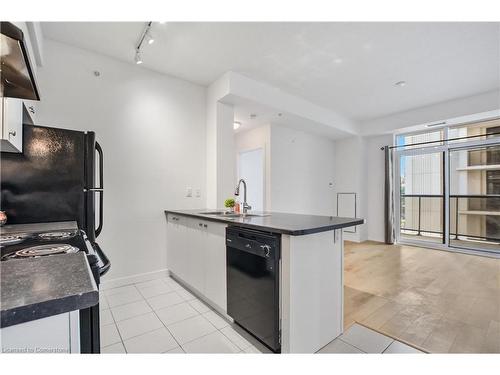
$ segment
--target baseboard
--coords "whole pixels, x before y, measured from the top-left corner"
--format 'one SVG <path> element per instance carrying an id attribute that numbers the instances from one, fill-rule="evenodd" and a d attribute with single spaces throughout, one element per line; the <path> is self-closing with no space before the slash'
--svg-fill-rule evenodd
<path id="1" fill-rule="evenodd" d="M 234 321 L 227 313 L 224 309 L 219 306 L 214 302 L 207 298 L 200 292 L 195 288 L 188 283 L 183 280 L 172 272 L 169 272 L 170 277 L 176 281 L 182 286 L 198 298 L 207 304 L 226 320 L 233 323 Z"/>
<path id="2" fill-rule="evenodd" d="M 343 237 L 344 241 L 346 241 L 356 243 L 362 243 L 368 240 L 369 239 L 364 236 L 361 237 L 353 236 L 353 234 L 348 232 L 343 232 Z"/>
<path id="3" fill-rule="evenodd" d="M 118 278 L 107 280 L 102 280 L 100 285 L 100 289 L 103 290 L 111 289 L 136 283 L 148 281 L 165 277 L 169 275 L 168 269 L 164 269 L 145 273 L 137 274 L 125 277 Z"/>
<path id="4" fill-rule="evenodd" d="M 383 241 L 373 240 L 367 239 L 369 240 L 359 241 L 359 242 L 357 241 L 345 240 L 345 243 L 348 244 L 362 244 L 379 245 L 385 245 L 385 242 Z"/>

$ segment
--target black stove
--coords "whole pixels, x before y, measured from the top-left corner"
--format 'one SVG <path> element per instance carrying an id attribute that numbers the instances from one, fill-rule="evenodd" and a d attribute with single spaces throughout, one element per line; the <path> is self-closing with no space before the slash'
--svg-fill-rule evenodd
<path id="1" fill-rule="evenodd" d="M 20 262 L 33 256 L 37 257 L 54 256 L 65 257 L 64 253 L 74 251 L 73 247 L 85 252 L 97 286 L 99 286 L 100 279 L 110 268 L 111 263 L 96 241 L 103 228 L 103 193 L 104 157 L 102 148 L 95 139 L 95 133 L 23 124 L 23 154 L 1 152 L 0 184 L 1 196 L 0 207 L 8 216 L 8 224 L 0 228 L 0 259 L 7 262 Z M 80 341 L 82 353 L 96 353 L 100 352 L 99 327 L 99 310 L 97 306 L 80 311 Z M 42 154 L 38 152 L 40 144 L 48 145 Z"/>
<path id="2" fill-rule="evenodd" d="M 86 237 L 84 233 L 77 230 L 71 231 L 56 231 L 25 233 L 13 233 L 0 235 L 0 260 L 4 261 L 12 259 L 20 259 L 36 257 L 56 255 L 83 251 L 88 254 L 92 254 L 94 252 L 90 249 L 91 245 L 86 243 Z"/>

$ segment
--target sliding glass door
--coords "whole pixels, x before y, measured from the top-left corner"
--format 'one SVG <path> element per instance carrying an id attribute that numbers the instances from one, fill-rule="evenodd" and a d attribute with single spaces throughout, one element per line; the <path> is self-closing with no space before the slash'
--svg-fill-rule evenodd
<path id="1" fill-rule="evenodd" d="M 411 242 L 431 242 L 441 244 L 445 243 L 444 229 L 445 225 L 444 208 L 445 197 L 444 192 L 444 152 L 440 151 L 421 152 L 421 151 L 410 150 L 399 154 L 397 170 L 400 172 L 396 187 L 399 186 L 399 197 L 398 201 L 399 217 L 399 240 Z"/>
<path id="2" fill-rule="evenodd" d="M 398 189 L 394 192 L 396 224 L 396 238 L 398 242 L 452 249 L 463 249 L 500 254 L 500 118 L 430 130 L 422 132 L 397 135 L 394 162 L 395 177 L 394 186 Z"/>
<path id="3" fill-rule="evenodd" d="M 500 253 L 500 144 L 483 146 L 478 146 L 450 149 L 449 153 L 450 173 L 449 185 L 450 195 L 450 216 L 449 245 L 453 247 L 487 251 Z"/>

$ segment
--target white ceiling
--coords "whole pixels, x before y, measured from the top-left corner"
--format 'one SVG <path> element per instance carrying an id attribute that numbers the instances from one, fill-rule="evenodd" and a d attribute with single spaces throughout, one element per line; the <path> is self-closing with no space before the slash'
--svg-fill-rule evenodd
<path id="1" fill-rule="evenodd" d="M 500 23 L 353 23 L 176 23 L 154 24 L 155 44 L 145 46 L 143 51 L 144 67 L 204 85 L 208 85 L 229 70 L 241 73 L 251 78 L 265 82 L 356 120 L 366 120 L 439 102 L 500 89 Z M 144 23 L 43 23 L 42 28 L 46 37 L 97 52 L 133 63 L 134 49 L 143 27 Z M 396 87 L 394 83 L 403 80 L 407 82 L 406 87 Z"/>
<path id="2" fill-rule="evenodd" d="M 325 125 L 302 117 L 274 109 L 264 105 L 243 100 L 236 97 L 224 101 L 233 104 L 234 108 L 234 121 L 241 123 L 239 129 L 235 130 L 235 133 L 245 132 L 264 125 L 275 124 L 286 126 L 294 129 L 327 137 L 331 139 L 338 139 L 346 136 L 345 132 L 340 131 L 334 127 Z"/>

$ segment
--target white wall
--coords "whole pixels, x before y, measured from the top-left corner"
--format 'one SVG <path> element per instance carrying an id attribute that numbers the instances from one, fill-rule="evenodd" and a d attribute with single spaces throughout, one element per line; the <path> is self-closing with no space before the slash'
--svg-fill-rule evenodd
<path id="1" fill-rule="evenodd" d="M 336 154 L 335 159 L 336 164 L 335 185 L 336 192 L 357 192 L 357 216 L 365 219 L 366 223 L 357 227 L 356 233 L 344 233 L 344 239 L 359 242 L 367 240 L 384 241 L 384 210 L 385 164 L 384 153 L 380 147 L 393 144 L 393 136 L 389 134 L 369 137 L 352 137 L 335 141 Z"/>
<path id="2" fill-rule="evenodd" d="M 365 140 L 361 137 L 356 136 L 343 139 L 335 142 L 335 194 L 340 193 L 356 193 L 356 217 L 366 218 L 366 208 L 367 171 L 365 147 Z M 356 233 L 351 233 L 345 232 L 344 238 L 348 240 L 357 241 L 362 241 L 366 240 L 367 234 L 367 224 L 355 227 Z"/>
<path id="3" fill-rule="evenodd" d="M 239 153 L 260 148 L 264 149 L 265 166 L 264 177 L 264 210 L 269 211 L 271 210 L 271 191 L 270 187 L 271 181 L 271 129 L 270 125 L 266 125 L 243 132 L 236 133 L 234 137 L 235 141 L 235 155 L 236 165 L 239 165 Z M 235 187 L 237 182 L 235 179 Z M 253 203 L 249 202 L 250 206 Z"/>
<path id="4" fill-rule="evenodd" d="M 39 70 L 39 82 L 43 95 L 38 111 L 39 124 L 79 130 L 93 130 L 104 151 L 104 227 L 98 241 L 112 262 L 111 270 L 104 281 L 166 268 L 166 225 L 164 209 L 205 207 L 206 159 L 205 88 L 169 76 L 158 74 L 136 66 L 52 41 L 45 40 L 44 67 Z M 201 189 L 202 197 L 185 198 L 185 188 Z M 94 76 L 95 69 L 102 74 L 98 77 Z"/>
<path id="5" fill-rule="evenodd" d="M 335 151 L 334 142 L 329 139 L 309 134 L 282 126 L 271 124 L 271 207 L 272 211 L 304 214 L 335 215 L 335 197 L 334 188 L 329 183 L 334 183 L 335 165 Z"/>
<path id="6" fill-rule="evenodd" d="M 269 211 L 305 214 L 335 215 L 335 198 L 334 185 L 335 165 L 335 149 L 333 140 L 279 125 L 271 124 L 235 134 L 235 158 L 236 162 L 239 152 L 263 147 L 265 151 L 266 176 L 265 181 L 265 210 Z"/>

